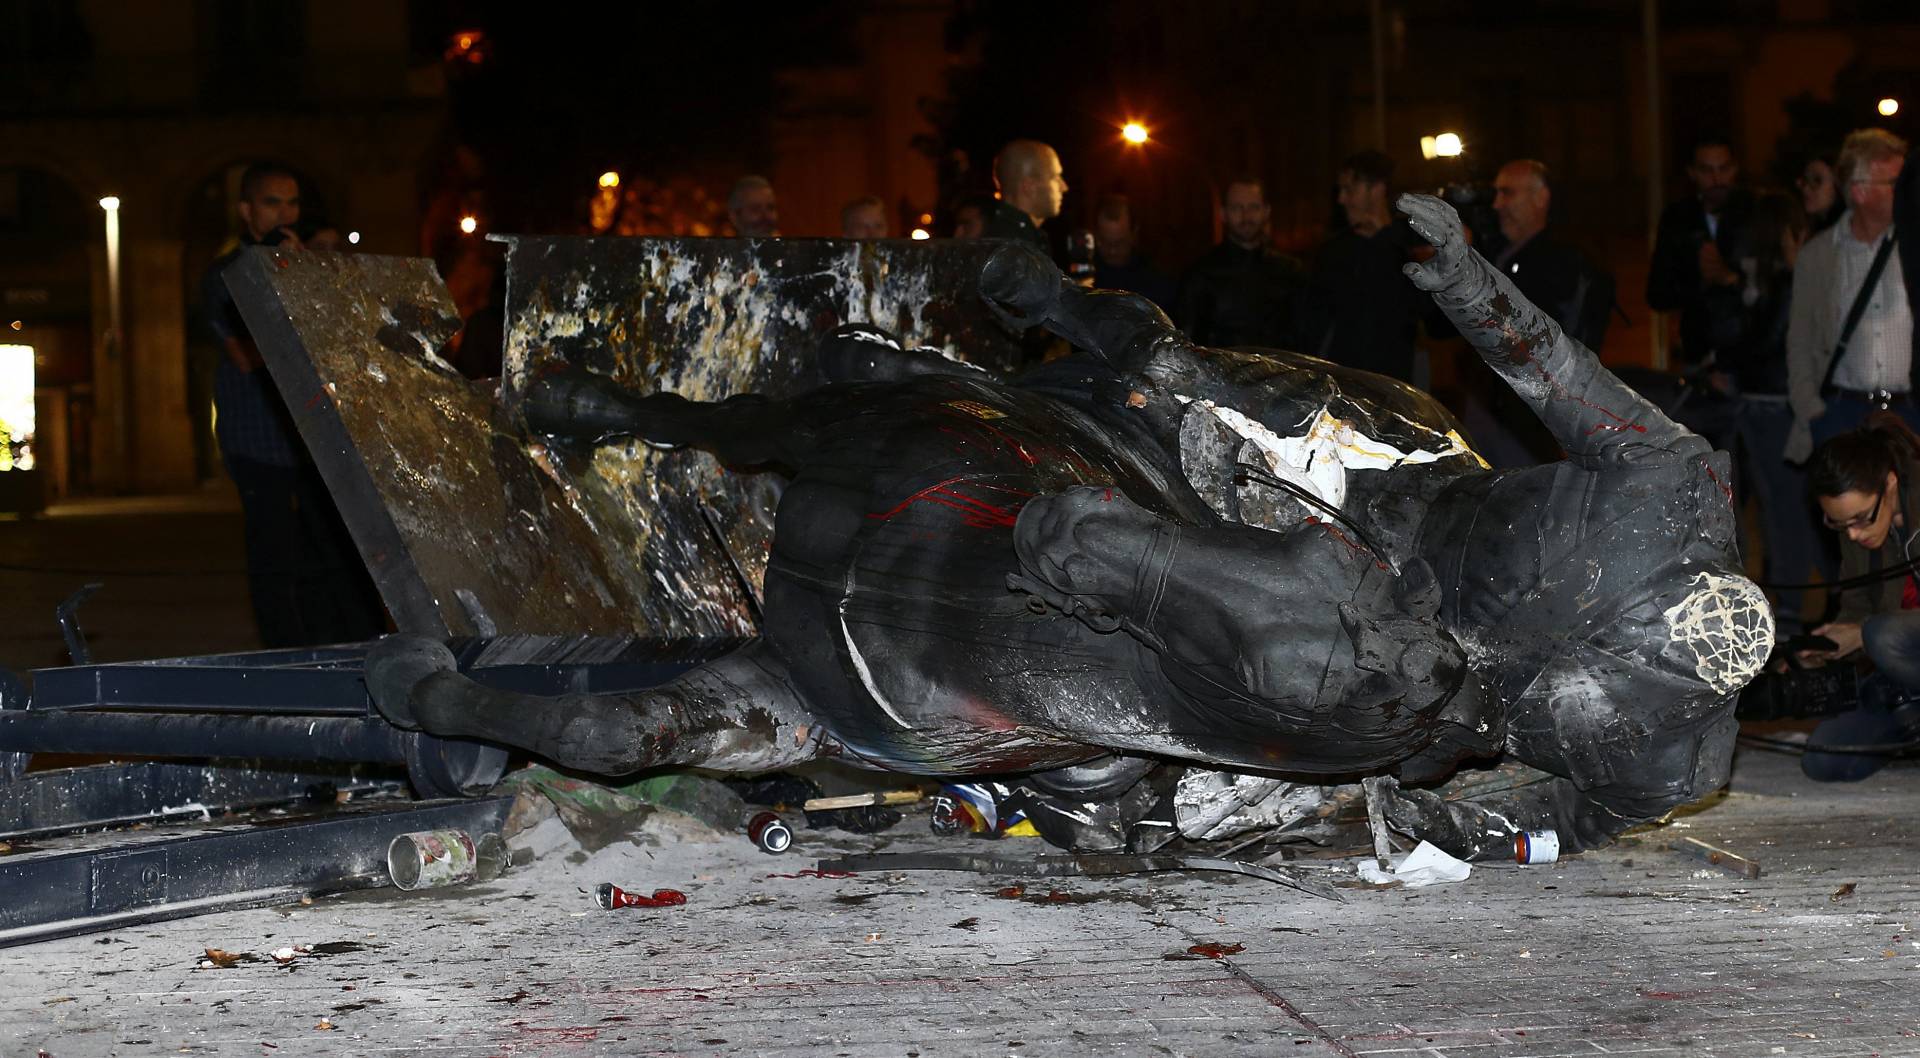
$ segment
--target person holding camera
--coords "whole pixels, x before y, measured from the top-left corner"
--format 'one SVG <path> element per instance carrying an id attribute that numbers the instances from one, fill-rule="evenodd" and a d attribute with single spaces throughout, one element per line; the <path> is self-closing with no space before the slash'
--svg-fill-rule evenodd
<path id="1" fill-rule="evenodd" d="M 1394 162 L 1380 151 L 1367 150 L 1344 159 L 1337 173 L 1337 194 L 1345 225 L 1321 249 L 1311 279 L 1312 337 L 1302 351 L 1348 366 L 1416 383 L 1415 348 L 1421 318 L 1429 310 L 1429 300 L 1409 282 L 1401 269 L 1411 260 L 1420 260 L 1429 252 L 1405 219 L 1392 211 Z"/>
<path id="2" fill-rule="evenodd" d="M 1800 661 L 1814 667 L 1864 655 L 1874 665 L 1875 675 L 1861 683 L 1860 708 L 1826 719 L 1809 738 L 1809 747 L 1883 745 L 1911 740 L 1920 717 L 1920 585 L 1911 569 L 1920 535 L 1920 437 L 1898 416 L 1879 411 L 1862 428 L 1837 435 L 1816 449 L 1807 464 L 1808 482 L 1827 527 L 1841 535 L 1841 582 L 1865 581 L 1843 591 L 1836 619 L 1812 630 L 1832 645 L 1799 652 Z M 1883 755 L 1810 750 L 1803 759 L 1803 769 L 1814 779 L 1848 781 L 1866 777 L 1886 762 Z"/>
<path id="3" fill-rule="evenodd" d="M 1715 135 L 1700 138 L 1693 146 L 1687 172 L 1696 194 L 1665 208 L 1660 219 L 1645 292 L 1649 306 L 1659 312 L 1680 312 L 1681 363 L 1685 374 L 1721 369 L 1718 360 L 1747 330 L 1750 307 L 1744 298 L 1740 260 L 1749 255 L 1747 239 L 1752 199 L 1740 182 L 1740 167 L 1727 138 Z"/>
<path id="4" fill-rule="evenodd" d="M 216 437 L 223 462 L 238 491 L 242 508 L 250 600 L 262 646 L 280 648 L 374 638 L 385 630 L 385 616 L 376 591 L 227 287 L 224 270 L 251 247 L 264 246 L 302 251 L 300 185 L 289 169 L 270 163 L 250 165 L 241 177 L 237 210 L 241 225 L 237 245 L 210 264 L 200 285 L 208 323 L 222 355 L 215 374 Z"/>

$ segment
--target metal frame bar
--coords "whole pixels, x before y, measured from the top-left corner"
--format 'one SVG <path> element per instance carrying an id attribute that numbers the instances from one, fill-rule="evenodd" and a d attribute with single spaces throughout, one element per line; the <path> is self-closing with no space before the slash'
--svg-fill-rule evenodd
<path id="1" fill-rule="evenodd" d="M 0 946 L 7 946 L 327 893 L 387 884 L 386 849 L 396 835 L 422 830 L 461 829 L 476 835 L 500 830 L 513 799 L 504 797 L 424 804 L 415 807 L 346 811 L 314 820 L 273 826 L 239 826 L 189 836 L 100 849 L 18 854 L 0 860 Z"/>
<path id="2" fill-rule="evenodd" d="M 94 765 L 33 773 L 0 785 L 0 838 L 11 839 L 158 819 L 177 819 L 235 809 L 305 801 L 332 804 L 337 794 L 403 790 L 402 779 L 394 769 L 287 770 L 263 767 L 256 761 L 220 761 L 201 766 L 148 761 L 139 763 Z"/>

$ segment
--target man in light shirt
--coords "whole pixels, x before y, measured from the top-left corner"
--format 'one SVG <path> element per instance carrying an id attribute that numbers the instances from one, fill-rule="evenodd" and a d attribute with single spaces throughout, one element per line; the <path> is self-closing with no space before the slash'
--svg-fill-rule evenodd
<path id="1" fill-rule="evenodd" d="M 1908 145 L 1898 137 L 1881 129 L 1866 129 L 1849 135 L 1839 157 L 1839 176 L 1849 209 L 1840 221 L 1808 242 L 1798 257 L 1787 339 L 1790 402 L 1796 417 L 1784 456 L 1792 462 L 1804 461 L 1815 444 L 1861 425 L 1874 410 L 1890 410 L 1920 428 L 1920 408 L 1915 407 L 1913 317 L 1898 253 L 1887 253 L 1883 269 L 1867 294 L 1862 313 L 1840 356 L 1836 356 L 1845 322 L 1866 281 L 1882 245 L 1893 238 L 1894 189 Z"/>

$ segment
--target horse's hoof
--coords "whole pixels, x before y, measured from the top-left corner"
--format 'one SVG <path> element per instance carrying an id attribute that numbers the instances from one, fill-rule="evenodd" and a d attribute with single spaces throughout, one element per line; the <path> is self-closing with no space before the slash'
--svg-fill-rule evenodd
<path id="1" fill-rule="evenodd" d="M 379 713 L 398 728 L 420 730 L 420 725 L 413 712 L 410 695 L 419 682 L 436 672 L 456 670 L 457 663 L 450 649 L 441 641 L 420 636 L 397 634 L 381 639 L 368 650 L 363 675 L 369 692 Z"/>

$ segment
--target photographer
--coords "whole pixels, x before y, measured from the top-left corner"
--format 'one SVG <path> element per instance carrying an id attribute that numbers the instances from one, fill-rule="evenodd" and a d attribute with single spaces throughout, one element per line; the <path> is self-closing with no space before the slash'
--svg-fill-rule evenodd
<path id="1" fill-rule="evenodd" d="M 215 374 L 216 436 L 225 468 L 236 485 L 242 508 L 250 599 L 262 645 L 277 648 L 368 639 L 384 632 L 386 615 L 327 491 L 226 285 L 224 270 L 251 247 L 276 247 L 302 253 L 300 184 L 290 170 L 264 162 L 248 167 L 240 181 L 237 211 L 241 226 L 237 245 L 208 266 L 201 287 L 209 327 L 223 354 Z"/>
<path id="2" fill-rule="evenodd" d="M 1899 417 L 1882 412 L 1871 417 L 1865 427 L 1835 436 L 1815 450 L 1808 464 L 1808 480 L 1827 527 L 1843 535 L 1840 575 L 1843 581 L 1894 571 L 1913 562 L 1920 533 L 1920 480 L 1914 473 L 1920 458 L 1920 438 Z M 1811 747 L 1901 743 L 1913 737 L 1900 719 L 1908 700 L 1920 700 L 1920 589 L 1912 572 L 1905 571 L 1846 590 L 1837 619 L 1813 631 L 1833 642 L 1833 648 L 1800 652 L 1801 661 L 1818 666 L 1864 652 L 1878 674 L 1862 683 L 1861 708 L 1825 720 L 1808 740 Z M 1874 772 L 1886 761 L 1883 755 L 1808 751 L 1802 765 L 1810 778 L 1851 782 Z"/>

